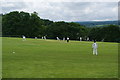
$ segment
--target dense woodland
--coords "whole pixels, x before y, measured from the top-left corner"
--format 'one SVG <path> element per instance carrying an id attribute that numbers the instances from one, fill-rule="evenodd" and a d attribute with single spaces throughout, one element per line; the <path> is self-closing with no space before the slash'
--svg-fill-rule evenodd
<path id="1" fill-rule="evenodd" d="M 4 36 L 11 37 L 22 37 L 20 36 L 25 35 L 27 37 L 32 38 L 36 37 L 41 38 L 43 36 L 45 36 L 50 39 L 56 39 L 56 37 L 59 37 L 61 39 L 64 37 L 68 37 L 73 40 L 79 40 L 79 37 L 82 37 L 84 41 L 88 37 L 91 39 L 89 40 L 94 40 L 94 39 L 98 41 L 116 42 L 120 42 L 120 27 L 117 25 L 110 25 L 103 27 L 89 27 L 83 26 L 77 23 L 71 22 L 67 22 L 61 21 L 55 22 L 45 19 L 41 19 L 36 12 L 31 13 L 20 11 L 22 12 L 16 11 L 15 11 L 5 14 L 2 15 L 2 33 L 4 38 Z"/>

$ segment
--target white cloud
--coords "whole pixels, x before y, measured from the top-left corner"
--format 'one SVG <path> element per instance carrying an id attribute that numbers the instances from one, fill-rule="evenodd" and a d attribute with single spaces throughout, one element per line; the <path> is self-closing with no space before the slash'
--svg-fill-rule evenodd
<path id="1" fill-rule="evenodd" d="M 119 2 L 119 0 L 35 0 L 37 2 Z M 33 0 L 25 0 L 23 1 L 28 2 L 33 1 Z"/>
<path id="2" fill-rule="evenodd" d="M 112 10 L 114 12 L 118 12 L 118 7 L 113 7 Z"/>
<path id="3" fill-rule="evenodd" d="M 88 8 L 85 8 L 84 12 L 86 13 L 84 14 L 89 14 L 93 12 L 92 8 L 91 10 L 90 7 L 86 7 Z"/>
<path id="4" fill-rule="evenodd" d="M 113 0 L 109 0 L 110 1 L 108 2 L 100 2 L 103 1 L 108 1 L 108 0 L 99 0 L 96 2 L 94 2 L 94 0 L 91 1 L 87 0 L 82 1 L 80 0 L 73 0 L 75 1 L 71 0 L 22 0 L 21 2 L 17 0 L 6 0 L 8 1 L 3 1 L 4 5 L 3 3 L 2 8 L 4 13 L 9 12 L 14 10 L 30 12 L 30 13 L 35 11 L 38 12 L 39 16 L 42 18 L 49 19 L 55 21 L 63 20 L 66 21 L 87 21 L 94 20 L 92 21 L 97 20 L 116 20 L 118 15 L 117 12 L 118 14 L 118 9 L 117 0 L 114 0 L 115 2 L 112 2 Z"/>

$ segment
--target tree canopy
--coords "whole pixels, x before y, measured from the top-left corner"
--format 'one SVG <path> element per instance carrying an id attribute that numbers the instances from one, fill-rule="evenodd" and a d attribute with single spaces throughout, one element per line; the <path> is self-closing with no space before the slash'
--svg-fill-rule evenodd
<path id="1" fill-rule="evenodd" d="M 47 38 L 56 39 L 54 38 L 58 37 L 62 39 L 64 37 L 70 37 L 70 39 L 76 40 L 80 38 L 78 37 L 82 37 L 84 41 L 88 36 L 91 39 L 89 40 L 94 40 L 101 41 L 118 42 L 120 41 L 120 27 L 117 25 L 110 25 L 103 27 L 99 27 L 89 28 L 81 25 L 77 23 L 71 22 L 66 22 L 62 21 L 54 22 L 47 19 L 42 19 L 39 17 L 37 12 L 30 13 L 21 11 L 22 12 L 16 11 L 15 11 L 2 15 L 2 26 L 3 36 L 14 36 L 18 37 L 24 35 L 27 37 L 39 37 L 46 36 Z"/>

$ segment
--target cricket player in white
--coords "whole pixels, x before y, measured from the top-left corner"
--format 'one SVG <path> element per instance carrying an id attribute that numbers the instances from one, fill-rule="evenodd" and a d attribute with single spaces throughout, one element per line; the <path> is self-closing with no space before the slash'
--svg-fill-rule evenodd
<path id="1" fill-rule="evenodd" d="M 44 37 L 41 38 L 44 39 Z"/>
<path id="2" fill-rule="evenodd" d="M 80 41 L 82 41 L 82 37 L 80 37 Z"/>
<path id="3" fill-rule="evenodd" d="M 59 37 L 56 37 L 58 41 L 59 39 L 60 41 Z"/>
<path id="4" fill-rule="evenodd" d="M 23 41 L 27 40 L 26 39 L 26 38 L 23 34 Z"/>
<path id="5" fill-rule="evenodd" d="M 37 39 L 37 37 L 34 38 Z"/>
<path id="6" fill-rule="evenodd" d="M 69 42 L 69 37 L 67 37 L 67 42 Z"/>
<path id="7" fill-rule="evenodd" d="M 89 37 L 87 37 L 87 41 L 89 41 Z"/>
<path id="8" fill-rule="evenodd" d="M 46 36 L 44 36 L 44 40 L 46 40 Z"/>
<path id="9" fill-rule="evenodd" d="M 92 45 L 93 51 L 93 55 L 98 55 L 97 50 L 98 46 L 95 40 L 94 43 Z"/>
<path id="10" fill-rule="evenodd" d="M 63 41 L 65 41 L 65 37 L 64 36 Z"/>

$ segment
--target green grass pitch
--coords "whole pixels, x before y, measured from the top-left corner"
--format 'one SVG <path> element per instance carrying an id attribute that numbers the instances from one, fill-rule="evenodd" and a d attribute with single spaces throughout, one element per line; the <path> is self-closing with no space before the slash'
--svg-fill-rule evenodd
<path id="1" fill-rule="evenodd" d="M 3 70 L 2 68 L 3 75 L 2 73 L 3 78 L 117 78 L 118 76 L 118 43 L 98 42 L 98 56 L 93 55 L 92 52 L 92 48 L 91 46 L 93 42 L 81 41 L 83 42 L 77 41 L 70 41 L 70 43 L 68 43 L 61 41 L 54 40 L 28 39 L 26 41 L 22 41 L 22 38 L 9 38 L 5 37 L 1 40 L 3 40 L 3 44 L 2 48 L 3 50 L 2 54 L 3 62 Z"/>

